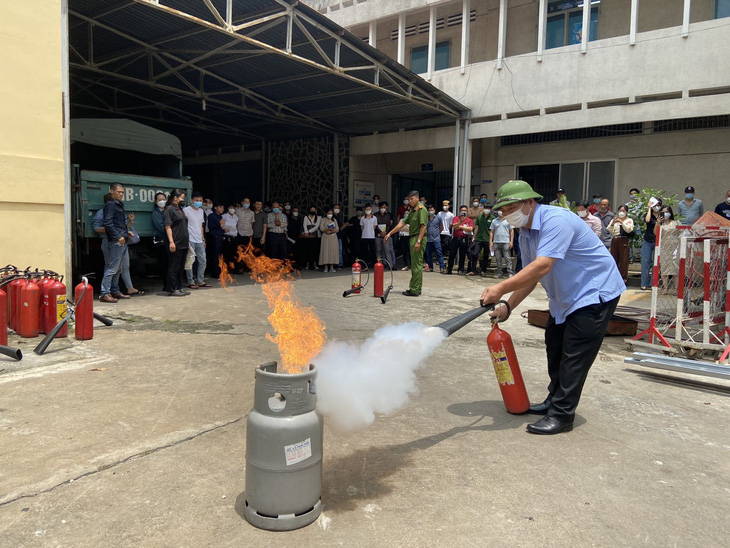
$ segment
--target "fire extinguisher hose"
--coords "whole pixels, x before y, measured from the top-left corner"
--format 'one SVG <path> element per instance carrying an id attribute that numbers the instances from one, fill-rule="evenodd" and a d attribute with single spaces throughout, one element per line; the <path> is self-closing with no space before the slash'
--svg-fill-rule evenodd
<path id="1" fill-rule="evenodd" d="M 387 265 L 390 271 L 391 279 L 389 286 L 386 288 L 381 297 L 381 303 L 384 304 L 386 303 L 389 293 L 393 289 L 394 285 L 394 281 L 393 268 L 387 259 L 381 259 L 381 261 Z"/>
<path id="2" fill-rule="evenodd" d="M 464 313 L 441 323 L 435 326 L 444 329 L 449 336 L 469 323 L 489 311 L 494 310 L 496 304 L 503 304 L 507 306 L 508 314 L 506 320 L 511 313 L 511 309 L 508 303 L 504 300 L 501 300 L 496 303 L 481 306 Z"/>

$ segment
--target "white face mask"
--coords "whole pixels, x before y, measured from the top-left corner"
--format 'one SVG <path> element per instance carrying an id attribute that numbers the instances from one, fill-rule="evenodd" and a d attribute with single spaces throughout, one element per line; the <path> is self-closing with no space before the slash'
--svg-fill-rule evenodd
<path id="1" fill-rule="evenodd" d="M 403 200 L 403 204 L 406 205 L 410 204 L 409 203 L 409 201 L 407 200 Z"/>
<path id="2" fill-rule="evenodd" d="M 500 218 L 503 217 L 503 211 L 499 210 L 498 213 L 498 215 Z"/>
<path id="3" fill-rule="evenodd" d="M 587 215 L 587 211 L 585 210 L 581 210 L 583 211 L 578 211 L 578 215 L 582 218 L 585 218 Z"/>
<path id="4" fill-rule="evenodd" d="M 161 200 L 157 202 L 157 206 L 162 209 L 163 208 L 165 207 L 166 203 L 166 201 L 165 200 Z"/>
<path id="5" fill-rule="evenodd" d="M 443 211 L 448 211 L 449 207 L 448 209 L 448 206 L 443 206 Z"/>
<path id="6" fill-rule="evenodd" d="M 618 214 L 619 218 L 625 218 L 627 215 L 625 211 L 620 211 Z"/>
<path id="7" fill-rule="evenodd" d="M 668 212 L 664 212 L 664 218 L 666 219 L 670 219 L 671 215 L 672 214 Z"/>
<path id="8" fill-rule="evenodd" d="M 380 212 L 381 214 L 385 214 L 387 210 L 385 209 L 387 208 L 380 208 Z"/>
<path id="9" fill-rule="evenodd" d="M 654 206 L 653 209 L 655 212 L 659 212 L 661 209 L 661 207 L 659 206 Z"/>
<path id="10" fill-rule="evenodd" d="M 334 209 L 333 210 L 334 214 L 338 214 L 340 213 L 340 209 L 336 208 Z"/>
<path id="11" fill-rule="evenodd" d="M 371 210 L 370 209 L 366 209 L 365 212 L 366 215 L 370 215 L 371 214 Z"/>
<path id="12" fill-rule="evenodd" d="M 330 219 L 333 217 L 333 214 L 327 214 L 327 218 Z"/>
<path id="13" fill-rule="evenodd" d="M 484 209 L 484 213 L 485 215 L 489 215 L 491 212 L 491 210 L 489 209 Z"/>
<path id="14" fill-rule="evenodd" d="M 236 214 L 235 213 L 235 209 L 231 208 L 229 208 L 228 211 L 230 215 Z"/>
<path id="15" fill-rule="evenodd" d="M 475 208 L 479 206 L 479 202 L 473 202 L 472 204 L 473 208 L 474 206 Z"/>
<path id="16" fill-rule="evenodd" d="M 527 223 L 529 219 L 530 213 L 526 214 L 522 212 L 522 207 L 519 208 L 503 218 L 512 226 L 519 228 L 523 227 Z"/>
<path id="17" fill-rule="evenodd" d="M 730 197 L 727 197 L 726 200 L 726 202 L 730 204 Z"/>
<path id="18" fill-rule="evenodd" d="M 293 212 L 292 211 L 292 215 L 295 219 L 296 218 L 299 216 L 299 212 L 297 211 Z"/>
<path id="19" fill-rule="evenodd" d="M 373 202 L 376 206 L 377 205 L 379 204 L 379 200 L 378 199 L 374 199 Z"/>

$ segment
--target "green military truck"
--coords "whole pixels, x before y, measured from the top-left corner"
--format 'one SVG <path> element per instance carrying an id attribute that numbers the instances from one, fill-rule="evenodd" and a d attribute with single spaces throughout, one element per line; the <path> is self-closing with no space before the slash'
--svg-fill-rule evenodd
<path id="1" fill-rule="evenodd" d="M 71 119 L 71 157 L 74 167 L 72 175 L 73 218 L 75 223 L 72 239 L 74 278 L 93 271 L 96 275 L 94 285 L 98 288 L 103 272 L 104 262 L 100 247 L 101 241 L 93 226 L 93 217 L 104 205 L 104 195 L 108 193 L 110 183 L 120 182 L 125 188 L 124 204 L 127 213 L 134 213 L 133 227 L 140 237 L 140 243 L 130 246 L 130 269 L 136 278 L 157 275 L 157 257 L 152 244 L 153 229 L 151 215 L 155 206 L 154 199 L 157 192 L 168 194 L 175 188 L 185 189 L 189 197 L 192 190 L 192 180 L 182 176 L 182 157 L 180 141 L 174 136 L 126 119 Z"/>

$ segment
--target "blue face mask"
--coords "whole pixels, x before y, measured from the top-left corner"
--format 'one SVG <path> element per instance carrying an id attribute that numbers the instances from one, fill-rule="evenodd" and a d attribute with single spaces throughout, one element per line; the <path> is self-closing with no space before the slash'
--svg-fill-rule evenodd
<path id="1" fill-rule="evenodd" d="M 195 201 L 194 203 L 193 201 L 193 206 L 196 208 L 201 208 L 203 203 L 202 201 Z"/>
<path id="2" fill-rule="evenodd" d="M 694 197 L 694 193 L 686 193 L 685 196 L 688 199 L 693 199 Z"/>
<path id="3" fill-rule="evenodd" d="M 243 207 L 247 209 L 250 208 L 250 203 L 245 203 L 244 202 Z"/>
<path id="4" fill-rule="evenodd" d="M 601 199 L 599 198 L 594 198 L 593 201 L 593 203 L 597 204 L 600 203 Z"/>
<path id="5" fill-rule="evenodd" d="M 487 200 L 486 199 L 482 199 L 480 200 L 481 204 L 486 204 L 487 202 Z"/>
<path id="6" fill-rule="evenodd" d="M 280 212 L 280 209 L 278 208 L 272 208 L 274 209 L 272 210 L 274 214 L 275 212 L 275 214 Z"/>

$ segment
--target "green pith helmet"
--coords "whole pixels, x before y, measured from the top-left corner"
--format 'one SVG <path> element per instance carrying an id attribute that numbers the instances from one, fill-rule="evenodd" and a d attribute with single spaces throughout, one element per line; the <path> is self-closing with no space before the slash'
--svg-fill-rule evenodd
<path id="1" fill-rule="evenodd" d="M 527 182 L 519 180 L 511 180 L 503 185 L 498 189 L 496 203 L 493 209 L 498 210 L 507 205 L 520 201 L 532 198 L 538 200 L 544 198 L 534 191 Z"/>

